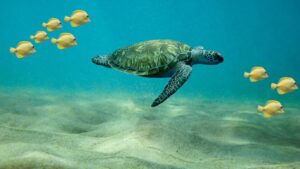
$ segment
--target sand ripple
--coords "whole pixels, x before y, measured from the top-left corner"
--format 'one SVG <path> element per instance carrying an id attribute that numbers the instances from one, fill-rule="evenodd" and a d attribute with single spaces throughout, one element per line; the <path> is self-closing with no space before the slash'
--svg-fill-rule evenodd
<path id="1" fill-rule="evenodd" d="M 127 169 L 142 168 L 169 169 L 189 168 L 194 169 L 203 168 L 207 169 L 228 168 L 296 168 L 300 166 L 300 109 L 299 105 L 291 103 L 284 116 L 280 116 L 267 120 L 255 112 L 256 101 L 240 103 L 242 102 L 203 99 L 197 98 L 180 98 L 172 99 L 157 108 L 152 108 L 147 104 L 152 102 L 152 97 L 115 93 L 104 94 L 86 92 L 66 93 L 51 91 L 21 89 L 11 91 L 9 95 L 2 89 L 0 93 L 0 168 L 6 169 L 60 168 L 70 169 L 77 168 L 106 168 Z"/>

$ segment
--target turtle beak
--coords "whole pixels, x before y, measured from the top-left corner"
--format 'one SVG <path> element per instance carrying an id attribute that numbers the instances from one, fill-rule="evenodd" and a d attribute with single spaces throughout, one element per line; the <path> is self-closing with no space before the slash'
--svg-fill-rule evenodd
<path id="1" fill-rule="evenodd" d="M 224 62 L 224 59 L 220 53 L 218 53 L 217 52 L 216 57 L 219 62 L 220 63 Z"/>
<path id="2" fill-rule="evenodd" d="M 97 57 L 100 57 L 98 56 L 94 57 L 91 59 L 92 63 L 97 64 L 98 62 L 97 61 Z"/>

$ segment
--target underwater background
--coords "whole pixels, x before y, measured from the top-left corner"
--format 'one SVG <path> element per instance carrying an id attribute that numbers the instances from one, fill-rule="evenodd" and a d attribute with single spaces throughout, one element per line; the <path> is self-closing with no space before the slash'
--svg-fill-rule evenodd
<path id="1" fill-rule="evenodd" d="M 299 1 L 293 0 L 253 0 L 249 1 L 227 0 L 187 0 L 183 1 L 167 0 L 119 0 L 87 1 L 55 0 L 23 1 L 11 0 L 2 2 L 0 8 L 1 17 L 0 36 L 0 168 L 154 168 L 207 168 L 300 168 L 300 92 L 296 91 L 285 95 L 279 95 L 269 87 L 272 82 L 278 82 L 279 78 L 289 76 L 300 82 L 300 19 Z M 150 104 L 161 93 L 169 78 L 145 78 L 127 74 L 93 64 L 90 59 L 99 54 L 108 54 L 119 48 L 128 46 L 138 42 L 152 39 L 171 39 L 182 42 L 194 47 L 201 45 L 206 49 L 215 50 L 223 54 L 224 63 L 217 65 L 194 65 L 192 75 L 182 88 L 166 101 L 157 107 L 151 109 Z M 67 23 L 63 23 L 63 27 L 53 32 L 48 32 L 49 37 L 56 37 L 63 32 L 69 32 L 75 35 L 78 45 L 69 49 L 59 50 L 49 40 L 35 45 L 36 53 L 23 59 L 19 59 L 9 53 L 9 47 L 15 47 L 19 41 L 28 40 L 37 30 L 47 30 L 40 25 L 55 16 L 60 19 L 78 9 L 82 9 L 89 13 L 92 22 L 74 29 Z M 263 105 L 270 99 L 278 100 L 284 105 L 285 113 L 267 120 L 257 112 L 257 105 Z M 268 72 L 269 78 L 253 84 L 243 77 L 243 73 L 250 70 L 254 66 L 263 66 Z"/>

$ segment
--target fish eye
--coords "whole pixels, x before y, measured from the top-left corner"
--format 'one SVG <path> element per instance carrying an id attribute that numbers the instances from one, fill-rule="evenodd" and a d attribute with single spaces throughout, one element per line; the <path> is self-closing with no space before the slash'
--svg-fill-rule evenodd
<path id="1" fill-rule="evenodd" d="M 88 18 L 89 18 L 89 15 L 85 16 Z"/>
<path id="2" fill-rule="evenodd" d="M 32 48 L 35 48 L 33 45 Z"/>

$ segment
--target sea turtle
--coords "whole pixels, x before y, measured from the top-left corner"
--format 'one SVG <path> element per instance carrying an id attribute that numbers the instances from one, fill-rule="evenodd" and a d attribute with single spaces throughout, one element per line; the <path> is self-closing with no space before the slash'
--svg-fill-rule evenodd
<path id="1" fill-rule="evenodd" d="M 154 101 L 151 106 L 154 107 L 160 104 L 177 91 L 188 79 L 192 71 L 192 65 L 197 64 L 203 64 L 214 65 L 223 62 L 223 58 L 220 53 L 210 50 L 205 50 L 202 46 L 193 48 L 186 44 L 171 40 L 150 40 L 148 41 L 140 42 L 125 48 L 121 48 L 108 55 L 99 55 L 92 58 L 92 62 L 96 64 L 131 74 L 146 77 L 171 77 L 171 78 L 161 94 Z"/>

